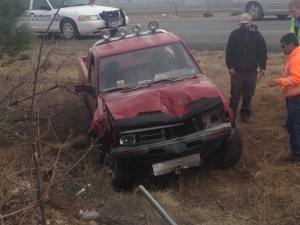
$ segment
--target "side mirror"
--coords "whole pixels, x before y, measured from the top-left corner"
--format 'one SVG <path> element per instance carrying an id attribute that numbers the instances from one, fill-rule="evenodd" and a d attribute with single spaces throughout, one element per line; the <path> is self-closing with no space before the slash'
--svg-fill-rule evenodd
<path id="1" fill-rule="evenodd" d="M 93 85 L 89 84 L 78 84 L 80 85 L 76 85 L 74 88 L 76 93 L 80 94 L 85 93 L 91 95 L 93 96 L 91 97 L 96 97 L 95 91 L 95 87 L 94 89 Z"/>
<path id="2" fill-rule="evenodd" d="M 95 90 L 94 86 L 91 84 L 86 84 L 84 87 L 83 92 L 88 94 L 93 95 L 91 96 L 95 98 L 96 97 Z"/>
<path id="3" fill-rule="evenodd" d="M 75 92 L 79 94 L 83 92 L 85 85 L 84 84 L 80 84 L 75 86 L 74 87 Z"/>

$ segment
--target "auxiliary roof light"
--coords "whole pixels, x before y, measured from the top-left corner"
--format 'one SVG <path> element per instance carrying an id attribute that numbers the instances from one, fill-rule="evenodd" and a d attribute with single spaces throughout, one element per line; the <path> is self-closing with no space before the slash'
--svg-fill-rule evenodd
<path id="1" fill-rule="evenodd" d="M 123 38 L 127 35 L 127 29 L 124 27 L 120 27 L 118 30 L 118 34 Z"/>
<path id="2" fill-rule="evenodd" d="M 132 28 L 132 29 L 135 34 L 139 34 L 141 30 L 141 25 L 139 24 L 134 24 Z"/>
<path id="3" fill-rule="evenodd" d="M 154 31 L 158 29 L 159 25 L 157 21 L 150 21 L 148 25 L 148 28 L 152 31 Z"/>
<path id="4" fill-rule="evenodd" d="M 110 38 L 111 34 L 109 29 L 103 29 L 101 32 L 101 37 L 106 40 L 108 40 Z"/>

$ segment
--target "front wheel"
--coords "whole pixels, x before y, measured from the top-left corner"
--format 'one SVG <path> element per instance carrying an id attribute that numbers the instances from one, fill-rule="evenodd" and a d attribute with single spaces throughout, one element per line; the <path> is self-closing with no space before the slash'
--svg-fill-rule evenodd
<path id="1" fill-rule="evenodd" d="M 61 32 L 64 38 L 68 40 L 76 38 L 79 34 L 77 26 L 75 22 L 74 21 L 70 19 L 67 19 L 63 21 L 61 25 Z"/>
<path id="2" fill-rule="evenodd" d="M 122 164 L 121 161 L 115 160 L 110 153 L 107 153 L 106 156 L 105 161 L 105 165 L 106 171 L 113 185 L 115 190 L 119 192 L 122 191 L 131 190 L 133 186 L 135 181 L 135 177 L 132 169 L 131 169 L 127 166 Z"/>
<path id="3" fill-rule="evenodd" d="M 218 149 L 212 160 L 213 164 L 216 168 L 222 169 L 226 169 L 231 167 L 235 165 L 240 159 L 242 155 L 243 150 L 243 146 L 241 136 L 237 127 L 236 126 L 232 132 L 232 137 L 224 141 L 223 143 Z"/>
<path id="4" fill-rule="evenodd" d="M 248 4 L 246 8 L 246 12 L 252 15 L 252 19 L 255 20 L 259 20 L 263 19 L 264 15 L 262 7 L 259 3 L 253 2 L 252 2 Z"/>

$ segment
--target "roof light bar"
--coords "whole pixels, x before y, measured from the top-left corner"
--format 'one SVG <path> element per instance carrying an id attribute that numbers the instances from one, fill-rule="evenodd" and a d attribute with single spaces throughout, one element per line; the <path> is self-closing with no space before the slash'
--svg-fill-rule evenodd
<path id="1" fill-rule="evenodd" d="M 120 27 L 118 30 L 118 35 L 120 35 L 123 39 L 127 34 L 127 29 L 124 27 Z"/>
<path id="2" fill-rule="evenodd" d="M 148 28 L 153 32 L 158 29 L 159 25 L 160 24 L 156 21 L 150 21 L 148 25 Z"/>
<path id="3" fill-rule="evenodd" d="M 141 25 L 139 24 L 134 24 L 132 28 L 132 29 L 135 34 L 139 34 L 141 31 Z"/>
<path id="4" fill-rule="evenodd" d="M 107 40 L 111 37 L 111 33 L 109 29 L 103 29 L 101 32 L 101 37 L 106 40 Z"/>

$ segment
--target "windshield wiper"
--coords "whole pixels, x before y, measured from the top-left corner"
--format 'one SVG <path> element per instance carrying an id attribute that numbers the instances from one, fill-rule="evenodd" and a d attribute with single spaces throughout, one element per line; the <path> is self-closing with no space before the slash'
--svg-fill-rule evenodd
<path id="1" fill-rule="evenodd" d="M 150 85 L 158 83 L 166 83 L 178 81 L 185 79 L 182 77 L 179 78 L 167 78 L 156 80 L 153 81 L 148 84 Z"/>
<path id="2" fill-rule="evenodd" d="M 76 4 L 71 6 L 82 6 L 89 5 L 91 3 L 87 4 Z"/>
<path id="3" fill-rule="evenodd" d="M 115 87 L 109 88 L 104 91 L 103 92 L 105 93 L 117 91 L 128 90 L 136 89 L 138 87 L 134 85 L 127 85 L 129 86 L 119 87 Z"/>

